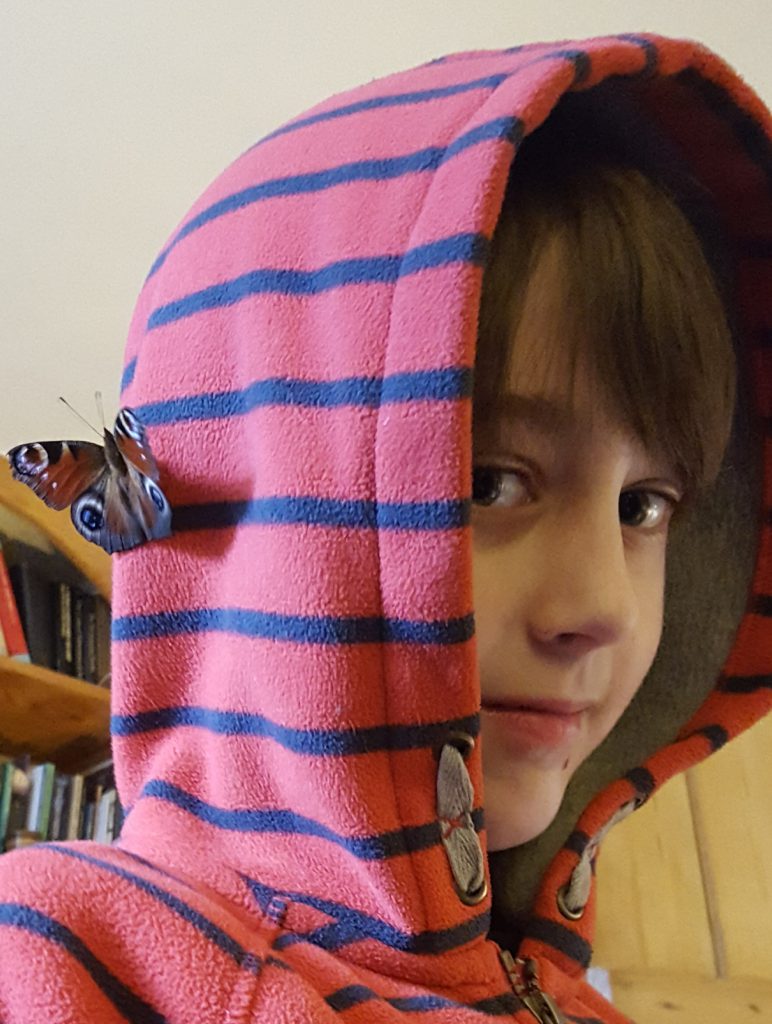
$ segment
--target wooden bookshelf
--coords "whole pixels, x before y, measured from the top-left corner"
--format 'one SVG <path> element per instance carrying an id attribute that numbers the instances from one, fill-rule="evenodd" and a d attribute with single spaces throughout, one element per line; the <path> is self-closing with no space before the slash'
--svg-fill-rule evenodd
<path id="1" fill-rule="evenodd" d="M 108 690 L 45 668 L 6 657 L 0 659 L 0 753 L 11 757 L 28 751 L 33 759 L 53 761 L 60 770 L 67 772 L 79 771 L 109 756 L 109 729 L 110 695 Z M 82 538 L 73 527 L 68 510 L 57 512 L 50 509 L 25 486 L 13 480 L 5 459 L 0 457 L 0 505 L 34 529 L 67 558 L 83 576 L 87 578 L 103 598 L 110 600 L 110 558 L 104 551 Z"/>
<path id="2" fill-rule="evenodd" d="M 93 584 L 100 595 L 109 603 L 111 598 L 111 569 L 110 558 L 102 549 L 87 541 L 76 532 L 71 520 L 69 510 L 55 511 L 49 508 L 25 485 L 13 480 L 6 459 L 0 457 L 0 504 L 25 520 L 35 527 Z"/>

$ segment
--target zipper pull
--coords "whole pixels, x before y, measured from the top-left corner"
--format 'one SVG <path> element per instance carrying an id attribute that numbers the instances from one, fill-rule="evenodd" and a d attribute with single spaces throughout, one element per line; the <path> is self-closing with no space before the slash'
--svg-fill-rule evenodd
<path id="1" fill-rule="evenodd" d="M 499 947 L 499 955 L 515 993 L 540 1024 L 566 1024 L 565 1018 L 553 999 L 538 987 L 538 966 L 534 959 L 514 959 L 509 951 Z"/>

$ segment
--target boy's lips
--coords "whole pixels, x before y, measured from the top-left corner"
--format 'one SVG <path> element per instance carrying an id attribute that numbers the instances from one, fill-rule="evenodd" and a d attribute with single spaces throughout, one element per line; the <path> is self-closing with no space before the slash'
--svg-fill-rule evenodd
<path id="1" fill-rule="evenodd" d="M 529 754 L 543 756 L 548 751 L 553 751 L 551 757 L 560 755 L 561 759 L 581 733 L 583 714 L 593 704 L 538 698 L 509 698 L 505 700 L 485 700 L 482 704 L 482 712 L 488 714 L 512 755 L 517 756 Z"/>
<path id="2" fill-rule="evenodd" d="M 509 712 L 526 711 L 561 716 L 574 716 L 579 714 L 593 706 L 591 702 L 577 703 L 569 701 L 538 698 L 517 697 L 509 698 L 483 699 L 482 706 L 488 710 Z"/>

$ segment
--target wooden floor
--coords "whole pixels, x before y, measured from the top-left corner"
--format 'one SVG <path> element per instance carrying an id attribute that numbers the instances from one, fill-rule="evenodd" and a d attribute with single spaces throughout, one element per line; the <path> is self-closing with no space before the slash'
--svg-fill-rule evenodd
<path id="1" fill-rule="evenodd" d="M 772 717 L 760 723 L 698 767 L 666 785 L 647 805 L 616 827 L 605 841 L 598 862 L 598 927 L 593 963 L 610 971 L 615 1005 L 639 1024 L 714 1024 L 772 1021 Z"/>

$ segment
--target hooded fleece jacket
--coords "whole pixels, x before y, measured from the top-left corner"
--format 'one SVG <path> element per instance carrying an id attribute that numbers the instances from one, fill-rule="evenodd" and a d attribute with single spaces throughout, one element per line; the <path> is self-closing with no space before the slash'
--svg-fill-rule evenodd
<path id="1" fill-rule="evenodd" d="M 114 557 L 112 743 L 125 823 L 116 843 L 44 843 L 0 857 L 0 1020 L 5 1024 L 210 1024 L 516 1020 L 621 1022 L 624 1018 L 585 982 L 593 941 L 595 855 L 604 833 L 675 774 L 699 762 L 762 717 L 772 706 L 772 456 L 765 435 L 772 413 L 770 121 L 762 102 L 719 58 L 695 43 L 629 35 L 452 55 L 332 98 L 273 132 L 242 155 L 204 193 L 159 255 L 142 289 L 127 344 L 122 400 L 145 421 L 173 512 L 173 535 Z M 531 845 L 487 856 L 479 732 L 480 687 L 475 653 L 471 571 L 471 382 L 482 274 L 511 164 L 523 139 L 547 119 L 565 94 L 590 95 L 601 87 L 624 96 L 713 196 L 732 250 L 738 355 L 744 381 L 730 454 L 712 496 L 674 543 L 662 650 L 640 693 L 605 745 L 578 772 L 556 825 Z"/>

